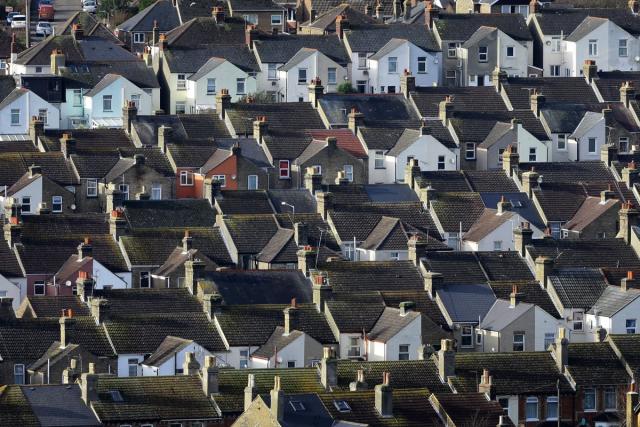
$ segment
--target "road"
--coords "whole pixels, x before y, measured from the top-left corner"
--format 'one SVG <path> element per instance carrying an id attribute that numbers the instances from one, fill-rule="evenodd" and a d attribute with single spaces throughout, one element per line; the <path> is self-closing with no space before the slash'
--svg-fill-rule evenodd
<path id="1" fill-rule="evenodd" d="M 55 15 L 55 19 L 52 23 L 56 28 L 56 34 L 59 31 L 57 27 L 62 26 L 60 25 L 69 19 L 75 12 L 82 10 L 81 0 L 54 0 Z M 42 37 L 35 34 L 35 31 L 38 20 L 38 12 L 37 10 L 38 0 L 31 0 L 30 29 L 31 45 L 32 45 L 42 40 Z"/>

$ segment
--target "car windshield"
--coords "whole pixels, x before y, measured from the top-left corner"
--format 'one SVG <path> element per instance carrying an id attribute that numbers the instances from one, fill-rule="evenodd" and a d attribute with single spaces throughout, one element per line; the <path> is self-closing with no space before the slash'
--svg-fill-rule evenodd
<path id="1" fill-rule="evenodd" d="M 22 21 L 26 20 L 26 17 L 22 15 L 17 15 L 13 17 L 13 20 L 16 21 Z"/>
<path id="2" fill-rule="evenodd" d="M 43 27 L 50 27 L 50 24 L 45 22 L 41 22 L 43 23 L 39 23 L 38 26 Z"/>

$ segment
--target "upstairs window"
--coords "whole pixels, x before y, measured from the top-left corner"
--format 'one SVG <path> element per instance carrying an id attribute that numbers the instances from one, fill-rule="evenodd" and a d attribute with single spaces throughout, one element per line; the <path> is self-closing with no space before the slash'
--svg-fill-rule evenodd
<path id="1" fill-rule="evenodd" d="M 598 56 L 598 41 L 594 39 L 590 39 L 588 43 L 588 50 L 589 56 L 596 57 L 594 56 Z"/>
<path id="2" fill-rule="evenodd" d="M 513 46 L 507 46 L 506 49 L 506 56 L 510 58 L 516 57 L 515 56 L 515 47 Z"/>
<path id="3" fill-rule="evenodd" d="M 133 42 L 136 44 L 140 44 L 145 43 L 145 33 L 139 32 L 133 34 Z"/>
<path id="4" fill-rule="evenodd" d="M 273 63 L 269 63 L 267 67 L 268 74 L 267 75 L 268 80 L 277 80 L 277 64 Z"/>
<path id="5" fill-rule="evenodd" d="M 87 179 L 87 197 L 97 197 L 98 190 L 97 179 Z"/>
<path id="6" fill-rule="evenodd" d="M 368 67 L 367 56 L 366 52 L 359 52 L 358 55 L 358 68 L 361 69 L 367 69 Z"/>
<path id="7" fill-rule="evenodd" d="M 14 126 L 19 125 L 20 123 L 20 109 L 11 109 L 11 125 Z"/>
<path id="8" fill-rule="evenodd" d="M 555 53 L 560 52 L 561 48 L 561 37 L 559 36 L 553 36 L 551 42 L 551 51 Z"/>
<path id="9" fill-rule="evenodd" d="M 274 26 L 281 26 L 282 24 L 282 15 L 271 15 L 271 25 Z"/>
<path id="10" fill-rule="evenodd" d="M 461 328 L 461 346 L 464 347 L 472 347 L 473 345 L 473 327 L 469 325 L 463 325 Z"/>
<path id="11" fill-rule="evenodd" d="M 409 353 L 410 345 L 406 344 L 400 344 L 399 347 L 398 360 L 409 360 Z"/>
<path id="12" fill-rule="evenodd" d="M 389 57 L 388 60 L 388 72 L 391 73 L 397 73 L 397 57 Z"/>
<path id="13" fill-rule="evenodd" d="M 637 329 L 636 328 L 637 320 L 635 319 L 626 319 L 625 323 L 626 331 L 627 334 L 635 334 Z"/>
<path id="14" fill-rule="evenodd" d="M 619 57 L 627 57 L 628 55 L 628 40 L 626 39 L 620 39 L 618 42 L 618 53 Z"/>
<path id="15" fill-rule="evenodd" d="M 102 106 L 103 112 L 112 112 L 112 95 L 103 95 L 102 100 Z"/>
<path id="16" fill-rule="evenodd" d="M 596 409 L 596 390 L 593 388 L 585 388 L 583 394 L 583 407 L 584 411 L 595 411 Z"/>
<path id="17" fill-rule="evenodd" d="M 524 351 L 525 347 L 525 333 L 523 332 L 514 332 L 513 337 L 513 351 L 516 352 L 520 352 Z"/>
<path id="18" fill-rule="evenodd" d="M 57 213 L 58 213 L 62 212 L 63 208 L 63 200 L 62 196 L 52 196 L 52 212 Z"/>
<path id="19" fill-rule="evenodd" d="M 298 71 L 298 84 L 306 84 L 307 82 L 307 69 L 305 68 L 299 68 Z"/>
<path id="20" fill-rule="evenodd" d="M 448 44 L 447 55 L 450 58 L 456 58 L 457 54 L 457 50 L 458 44 L 454 42 L 452 42 Z"/>
<path id="21" fill-rule="evenodd" d="M 286 179 L 290 178 L 290 164 L 289 160 L 280 160 L 279 163 L 279 178 L 282 179 Z"/>
<path id="22" fill-rule="evenodd" d="M 488 47 L 486 46 L 479 46 L 478 51 L 478 61 L 481 62 L 488 62 Z"/>
<path id="23" fill-rule="evenodd" d="M 186 90 L 186 75 L 184 74 L 178 74 L 177 77 L 177 90 Z"/>
<path id="24" fill-rule="evenodd" d="M 417 61 L 418 67 L 418 73 L 422 74 L 427 72 L 427 58 L 425 57 L 418 57 Z"/>
<path id="25" fill-rule="evenodd" d="M 207 95 L 212 95 L 216 94 L 216 79 L 214 78 L 208 78 L 207 81 Z"/>
<path id="26" fill-rule="evenodd" d="M 336 68 L 328 68 L 328 78 L 327 80 L 328 84 L 336 84 L 337 82 L 337 72 Z"/>
<path id="27" fill-rule="evenodd" d="M 193 172 L 189 171 L 181 171 L 180 174 L 180 185 L 183 186 L 192 186 L 194 185 L 193 176 Z"/>
<path id="28" fill-rule="evenodd" d="M 25 384 L 25 365 L 23 364 L 15 364 L 14 367 L 14 383 L 22 385 Z"/>
<path id="29" fill-rule="evenodd" d="M 245 80 L 244 78 L 237 78 L 236 81 L 236 91 L 237 95 L 242 95 L 246 93 L 246 89 Z"/>

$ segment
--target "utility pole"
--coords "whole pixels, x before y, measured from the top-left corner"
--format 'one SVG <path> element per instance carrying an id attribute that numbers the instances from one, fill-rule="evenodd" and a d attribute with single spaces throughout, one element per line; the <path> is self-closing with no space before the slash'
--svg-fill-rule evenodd
<path id="1" fill-rule="evenodd" d="M 25 0 L 25 15 L 26 19 L 25 36 L 25 44 L 26 48 L 30 48 L 30 0 Z"/>

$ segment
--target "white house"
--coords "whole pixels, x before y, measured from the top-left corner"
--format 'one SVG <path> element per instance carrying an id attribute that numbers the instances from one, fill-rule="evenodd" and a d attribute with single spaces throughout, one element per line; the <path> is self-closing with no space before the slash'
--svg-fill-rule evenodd
<path id="1" fill-rule="evenodd" d="M 0 196 L 0 206 L 4 207 L 16 202 L 21 205 L 21 213 L 24 215 L 33 215 L 40 214 L 40 210 L 44 208 L 50 213 L 55 214 L 69 212 L 73 210 L 69 207 L 73 204 L 74 198 L 74 193 L 58 184 L 48 177 L 42 174 L 41 167 L 37 165 L 31 165 L 26 173 L 10 187 L 5 190 L 4 196 Z"/>
<path id="2" fill-rule="evenodd" d="M 476 166 L 478 170 L 483 170 L 498 169 L 502 168 L 502 154 L 508 146 L 516 147 L 516 151 L 520 154 L 520 159 L 529 163 L 536 162 L 544 162 L 548 161 L 548 150 L 546 144 L 538 139 L 525 129 L 520 120 L 516 119 L 512 119 L 511 123 L 497 122 L 484 141 L 477 146 L 476 154 L 477 158 Z"/>
<path id="3" fill-rule="evenodd" d="M 45 129 L 58 129 L 60 126 L 60 112 L 56 107 L 49 103 L 33 92 L 24 88 L 16 88 L 0 101 L 0 134 L 20 135 L 29 133 L 29 125 L 31 117 L 35 116 L 39 116 L 44 122 Z"/>
<path id="4" fill-rule="evenodd" d="M 418 350 L 422 343 L 422 314 L 413 310 L 413 303 L 406 302 L 401 304 L 399 309 L 386 307 L 371 330 L 365 335 L 365 341 L 367 360 L 374 361 L 416 360 L 418 356 Z"/>
<path id="5" fill-rule="evenodd" d="M 287 333 L 284 327 L 278 326 L 264 345 L 251 354 L 250 359 L 251 368 L 284 368 L 307 367 L 314 366 L 314 364 L 322 358 L 323 350 L 323 345 L 307 334 L 297 330 L 292 330 Z"/>
<path id="6" fill-rule="evenodd" d="M 395 93 L 400 91 L 400 77 L 405 69 L 409 71 L 415 76 L 415 86 L 436 86 L 440 81 L 440 52 L 428 52 L 420 48 L 406 39 L 394 38 L 387 42 L 384 46 L 368 58 L 369 68 L 369 83 L 373 93 Z"/>
<path id="7" fill-rule="evenodd" d="M 606 141 L 607 130 L 605 117 L 602 113 L 590 112 L 586 112 L 576 129 L 569 137 L 567 143 L 569 161 L 595 161 L 600 160 L 600 151 L 601 147 Z"/>
<path id="8" fill-rule="evenodd" d="M 193 353 L 197 362 L 204 367 L 204 361 L 206 356 L 213 356 L 210 352 L 194 341 L 172 336 L 167 336 L 160 345 L 157 350 L 146 358 L 140 365 L 140 372 L 142 376 L 150 376 L 179 375 L 183 373 L 183 367 L 187 353 Z M 131 376 L 129 375 L 120 375 L 120 370 L 118 370 L 119 376 Z M 127 369 L 126 373 L 129 373 Z"/>
<path id="9" fill-rule="evenodd" d="M 598 300 L 586 314 L 586 322 L 588 331 L 593 333 L 594 340 L 598 339 L 599 329 L 603 329 L 609 334 L 635 334 L 640 333 L 640 289 L 632 288 L 632 282 L 636 282 L 630 274 L 627 278 L 623 279 L 620 287 L 616 286 L 607 286 Z"/>
<path id="10" fill-rule="evenodd" d="M 336 92 L 338 85 L 346 80 L 347 76 L 347 69 L 336 62 L 318 50 L 310 48 L 301 48 L 288 62 L 278 68 L 278 75 L 279 83 L 284 93 L 284 102 L 309 101 L 309 93 L 308 86 L 312 79 L 319 77 L 321 82 L 324 84 L 325 92 Z M 263 90 L 273 90 L 269 85 Z"/>
<path id="11" fill-rule="evenodd" d="M 21 290 L 21 286 L 9 280 L 0 273 L 0 299 L 5 298 L 12 298 L 12 304 L 14 311 L 17 310 L 20 305 L 22 298 L 23 293 Z"/>
<path id="12" fill-rule="evenodd" d="M 122 117 L 122 106 L 128 101 L 134 102 L 138 110 L 138 114 L 145 115 L 151 115 L 155 106 L 159 105 L 159 92 L 158 99 L 154 101 L 153 95 L 135 85 L 125 78 L 116 74 L 108 74 L 89 91 L 83 96 L 84 113 L 90 128 L 103 127 L 118 128 L 123 126 Z"/>
<path id="13" fill-rule="evenodd" d="M 193 74 L 186 79 L 186 110 L 192 112 L 199 112 L 205 110 L 212 110 L 216 108 L 216 103 L 215 99 L 217 91 L 223 88 L 228 90 L 232 102 L 236 102 L 245 95 L 255 93 L 257 90 L 256 78 L 224 58 L 212 57 L 199 68 L 197 72 Z"/>

